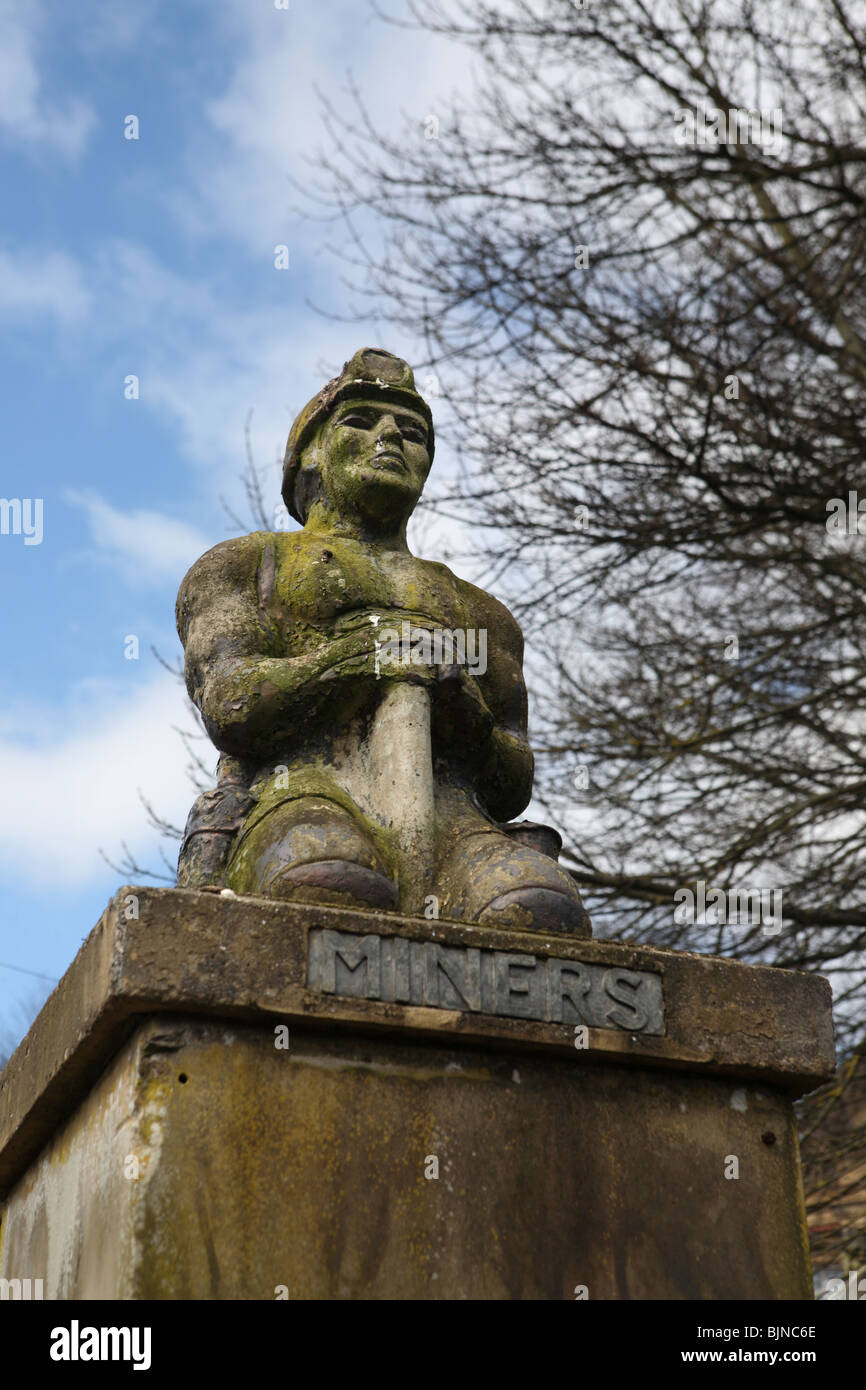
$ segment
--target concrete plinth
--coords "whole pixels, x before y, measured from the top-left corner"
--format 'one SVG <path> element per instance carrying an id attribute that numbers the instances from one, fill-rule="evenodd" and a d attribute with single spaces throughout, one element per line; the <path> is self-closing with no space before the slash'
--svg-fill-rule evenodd
<path id="1" fill-rule="evenodd" d="M 45 1298 L 296 1299 L 544 1299 L 811 1298 L 811 1281 L 791 1100 L 829 1077 L 834 1060 L 828 986 L 822 979 L 686 954 L 368 913 L 217 897 L 188 891 L 129 888 L 117 895 L 0 1079 L 0 1279 L 42 1279 Z"/>

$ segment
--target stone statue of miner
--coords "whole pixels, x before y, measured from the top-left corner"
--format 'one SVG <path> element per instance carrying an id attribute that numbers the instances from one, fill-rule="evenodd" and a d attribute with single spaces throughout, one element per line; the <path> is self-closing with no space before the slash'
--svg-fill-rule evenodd
<path id="1" fill-rule="evenodd" d="M 435 447 L 431 414 L 405 361 L 379 349 L 363 349 L 303 409 L 292 426 L 286 450 L 282 494 L 288 510 L 304 527 L 299 532 L 259 532 L 220 543 L 198 560 L 180 586 L 176 621 L 185 652 L 186 683 L 220 756 L 217 788 L 200 796 L 190 815 L 180 855 L 178 885 L 295 901 L 368 908 L 535 930 L 589 934 L 589 923 L 573 880 L 555 861 L 561 844 L 555 831 L 528 823 L 508 824 L 529 802 L 533 777 L 519 627 L 504 605 L 437 562 L 418 559 L 407 549 L 406 526 L 427 478 Z"/>

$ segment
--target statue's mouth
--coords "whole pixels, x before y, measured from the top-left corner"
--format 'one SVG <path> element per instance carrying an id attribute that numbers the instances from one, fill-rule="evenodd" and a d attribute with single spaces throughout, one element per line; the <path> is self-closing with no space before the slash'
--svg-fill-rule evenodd
<path id="1" fill-rule="evenodd" d="M 389 471 L 399 471 L 404 473 L 408 471 L 406 462 L 402 455 L 394 451 L 383 451 L 374 454 L 370 461 L 374 468 L 384 468 Z"/>

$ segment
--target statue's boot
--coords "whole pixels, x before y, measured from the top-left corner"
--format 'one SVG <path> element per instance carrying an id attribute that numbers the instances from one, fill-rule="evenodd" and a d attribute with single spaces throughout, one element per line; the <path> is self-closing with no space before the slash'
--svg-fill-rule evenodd
<path id="1" fill-rule="evenodd" d="M 279 802 L 241 831 L 226 872 L 226 884 L 240 894 L 269 897 L 280 900 L 344 906 L 394 908 L 398 889 L 384 860 L 355 817 L 343 806 L 320 796 L 301 796 Z"/>
<path id="2" fill-rule="evenodd" d="M 500 827 L 487 820 L 460 795 L 451 792 L 446 798 L 449 813 L 443 818 L 440 851 L 435 878 L 440 917 L 508 928 L 591 936 L 591 926 L 578 889 L 570 875 L 556 862 L 554 846 L 559 837 L 541 827 Z M 534 847 L 534 843 L 544 845 L 546 853 Z"/>

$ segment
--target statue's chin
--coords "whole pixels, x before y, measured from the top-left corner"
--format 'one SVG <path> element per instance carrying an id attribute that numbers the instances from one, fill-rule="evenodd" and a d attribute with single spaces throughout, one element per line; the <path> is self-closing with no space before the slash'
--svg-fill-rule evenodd
<path id="1" fill-rule="evenodd" d="M 395 511 L 414 506 L 420 494 L 406 471 L 396 471 L 371 464 L 362 469 L 359 476 L 359 482 L 363 492 L 363 507 L 368 514 L 392 518 Z"/>

